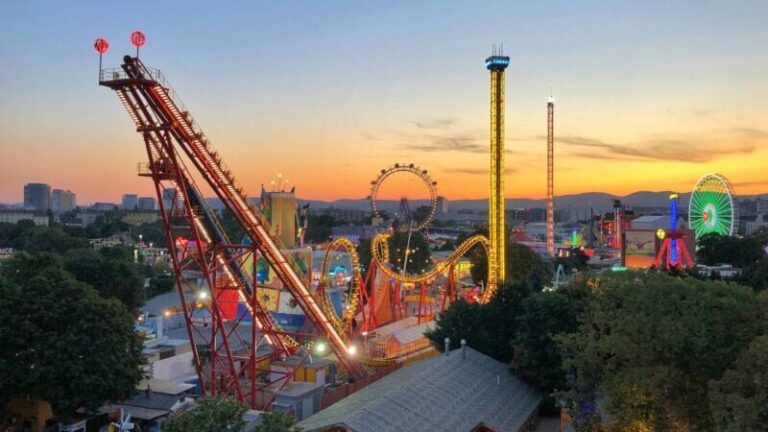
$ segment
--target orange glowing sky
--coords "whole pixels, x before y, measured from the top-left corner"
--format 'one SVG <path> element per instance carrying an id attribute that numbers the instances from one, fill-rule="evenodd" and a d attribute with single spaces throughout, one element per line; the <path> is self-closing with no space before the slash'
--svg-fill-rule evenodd
<path id="1" fill-rule="evenodd" d="M 144 145 L 112 92 L 96 84 L 98 58 L 90 45 L 97 36 L 107 37 L 113 46 L 104 59 L 105 66 L 117 66 L 122 55 L 131 52 L 126 36 L 140 27 L 149 39 L 141 55 L 146 64 L 162 69 L 246 189 L 253 195 L 280 172 L 297 187 L 298 196 L 309 199 L 363 198 L 378 170 L 396 162 L 412 162 L 430 170 L 442 194 L 450 199 L 487 197 L 488 79 L 483 63 L 493 43 L 502 41 L 512 61 L 507 73 L 507 197 L 541 197 L 545 196 L 546 100 L 550 87 L 556 100 L 556 195 L 595 191 L 623 194 L 639 190 L 688 190 L 703 173 L 714 171 L 729 177 L 739 195 L 768 192 L 768 61 L 762 45 L 768 38 L 768 2 L 628 2 L 623 4 L 542 2 L 528 4 L 444 2 L 308 2 L 266 6 L 248 1 L 215 5 L 205 2 L 129 2 L 125 4 L 11 1 L 0 4 L 0 149 L 0 202 L 21 202 L 24 182 L 43 182 L 78 193 L 78 202 L 118 201 L 123 193 L 153 194 L 149 181 L 136 176 L 136 163 L 145 160 Z"/>

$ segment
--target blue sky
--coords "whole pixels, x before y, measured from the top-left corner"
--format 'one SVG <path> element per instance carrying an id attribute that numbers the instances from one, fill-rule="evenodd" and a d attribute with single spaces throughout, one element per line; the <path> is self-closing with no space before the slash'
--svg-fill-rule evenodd
<path id="1" fill-rule="evenodd" d="M 487 76 L 482 64 L 493 43 L 502 43 L 513 60 L 507 75 L 508 196 L 543 196 L 545 189 L 543 150 L 544 102 L 551 86 L 557 102 L 556 132 L 559 138 L 556 183 L 558 194 L 594 190 L 619 193 L 642 189 L 682 189 L 694 183 L 700 172 L 720 171 L 751 193 L 765 187 L 766 177 L 748 162 L 765 154 L 768 95 L 768 58 L 763 52 L 768 36 L 768 1 L 686 1 L 390 2 L 207 2 L 145 1 L 115 2 L 7 1 L 0 3 L 0 92 L 0 144 L 4 155 L 0 173 L 0 201 L 18 201 L 25 181 L 43 181 L 78 192 L 81 202 L 117 199 L 124 192 L 149 193 L 149 184 L 135 176 L 135 162 L 143 160 L 142 144 L 112 93 L 96 84 L 98 57 L 92 47 L 95 37 L 106 37 L 112 46 L 104 59 L 105 66 L 118 66 L 122 55 L 133 52 L 127 35 L 139 28 L 148 36 L 141 59 L 163 70 L 249 191 L 282 172 L 297 182 L 300 195 L 312 198 L 364 197 L 368 182 L 380 168 L 399 161 L 412 161 L 432 169 L 449 198 L 485 197 L 487 158 Z"/>

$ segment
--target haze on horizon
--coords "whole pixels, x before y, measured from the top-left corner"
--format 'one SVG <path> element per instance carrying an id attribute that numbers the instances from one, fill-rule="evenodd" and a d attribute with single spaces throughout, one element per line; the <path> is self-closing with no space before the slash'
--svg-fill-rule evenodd
<path id="1" fill-rule="evenodd" d="M 542 198 L 546 191 L 546 100 L 551 87 L 556 101 L 555 195 L 597 191 L 621 195 L 640 190 L 689 190 L 704 172 L 720 172 L 731 180 L 739 195 L 768 191 L 768 172 L 760 162 L 768 160 L 768 60 L 760 43 L 768 39 L 768 3 L 759 0 L 738 2 L 533 2 L 529 3 L 436 1 L 424 2 L 299 2 L 267 4 L 248 2 L 142 2 L 102 2 L 8 1 L 0 3 L 0 93 L 0 202 L 20 202 L 23 183 L 42 182 L 78 193 L 78 202 L 118 201 L 123 193 L 152 194 L 151 182 L 136 175 L 136 163 L 146 159 L 143 143 L 112 92 L 97 85 L 98 56 L 91 47 L 96 37 L 106 37 L 111 45 L 103 67 L 119 67 L 121 56 L 134 53 L 127 36 L 138 28 L 148 36 L 140 57 L 148 66 L 161 68 L 239 180 L 252 196 L 280 172 L 294 184 L 301 199 L 363 198 L 379 170 L 397 162 L 414 163 L 428 169 L 448 199 L 487 198 L 488 138 L 488 77 L 483 62 L 494 43 L 501 43 L 512 60 L 506 78 L 507 198 Z"/>

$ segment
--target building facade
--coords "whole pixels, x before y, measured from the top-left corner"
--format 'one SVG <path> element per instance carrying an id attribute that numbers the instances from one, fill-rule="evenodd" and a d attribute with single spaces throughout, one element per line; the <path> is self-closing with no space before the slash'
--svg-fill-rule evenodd
<path id="1" fill-rule="evenodd" d="M 49 216 L 45 213 L 32 210 L 12 209 L 0 209 L 0 223 L 8 223 L 15 224 L 23 220 L 30 220 L 39 226 L 49 226 Z"/>
<path id="2" fill-rule="evenodd" d="M 51 193 L 50 202 L 50 208 L 55 213 L 62 213 L 71 211 L 76 209 L 76 194 L 69 190 L 54 189 Z"/>
<path id="3" fill-rule="evenodd" d="M 156 199 L 153 197 L 142 197 L 138 198 L 138 210 L 145 211 L 155 210 L 156 208 Z"/>
<path id="4" fill-rule="evenodd" d="M 121 207 L 124 209 L 130 210 L 134 210 L 138 208 L 138 196 L 135 194 L 125 194 L 122 196 L 122 200 Z"/>
<path id="5" fill-rule="evenodd" d="M 24 205 L 26 208 L 45 212 L 50 208 L 50 201 L 51 189 L 48 184 L 36 183 L 29 183 L 24 186 Z"/>

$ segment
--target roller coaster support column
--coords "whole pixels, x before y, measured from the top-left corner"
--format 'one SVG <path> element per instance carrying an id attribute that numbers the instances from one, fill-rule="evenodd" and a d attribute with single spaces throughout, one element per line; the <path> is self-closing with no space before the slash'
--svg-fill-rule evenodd
<path id="1" fill-rule="evenodd" d="M 365 304 L 361 309 L 363 312 L 363 316 L 362 331 L 371 332 L 378 326 L 376 321 L 375 312 L 375 296 L 377 273 L 377 266 L 375 260 L 371 258 L 365 280 L 363 292 Z M 365 306 L 367 306 L 367 315 L 366 317 Z"/>
<path id="2" fill-rule="evenodd" d="M 455 274 L 455 265 L 451 265 L 448 270 L 448 277 L 447 282 L 442 301 L 440 312 L 444 313 L 450 303 L 455 302 L 457 298 L 457 286 Z"/>
<path id="3" fill-rule="evenodd" d="M 505 226 L 505 201 L 504 178 L 505 173 L 504 158 L 505 88 L 505 70 L 509 64 L 510 58 L 501 54 L 500 50 L 485 60 L 486 67 L 490 72 L 490 179 L 489 202 L 489 241 L 488 272 L 488 284 L 490 289 L 495 289 L 496 285 L 505 283 L 505 245 L 506 241 Z"/>

